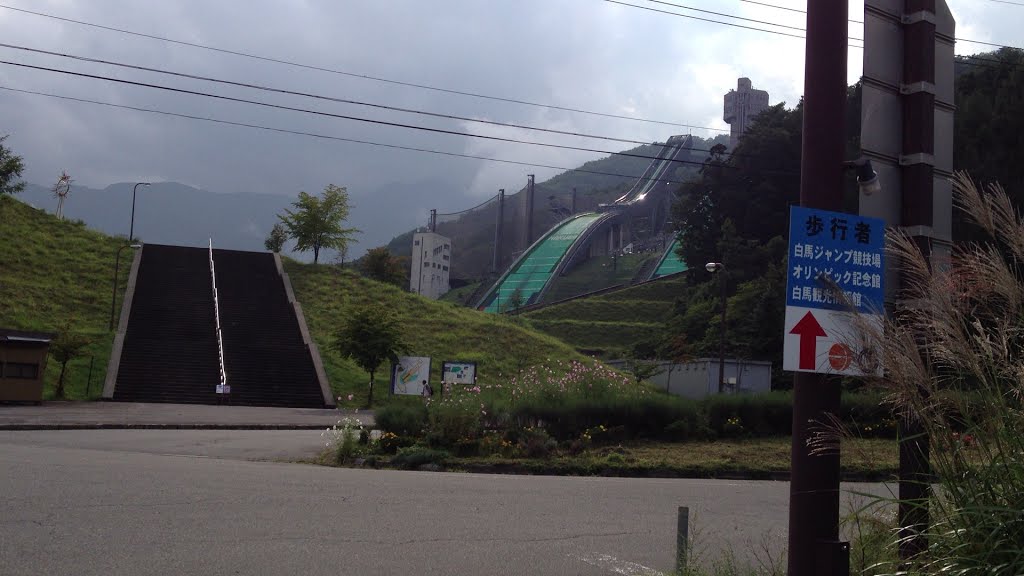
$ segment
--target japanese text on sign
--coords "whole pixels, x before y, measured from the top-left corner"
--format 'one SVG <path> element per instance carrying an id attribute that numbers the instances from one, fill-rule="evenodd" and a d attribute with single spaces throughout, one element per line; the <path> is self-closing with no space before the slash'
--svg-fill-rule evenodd
<path id="1" fill-rule="evenodd" d="M 854 307 L 864 312 L 876 313 L 882 310 L 884 301 L 884 222 L 880 220 L 795 206 L 791 209 L 789 267 L 787 297 L 787 305 L 814 308 L 839 309 Z"/>

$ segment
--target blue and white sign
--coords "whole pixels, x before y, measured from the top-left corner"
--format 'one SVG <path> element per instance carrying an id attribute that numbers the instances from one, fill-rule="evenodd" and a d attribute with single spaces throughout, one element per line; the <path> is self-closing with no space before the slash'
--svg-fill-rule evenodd
<path id="1" fill-rule="evenodd" d="M 784 357 L 783 367 L 787 370 L 855 375 L 880 373 L 876 349 L 853 329 L 852 314 L 859 314 L 877 325 L 884 316 L 885 236 L 885 222 L 880 219 L 795 206 L 791 208 Z"/>

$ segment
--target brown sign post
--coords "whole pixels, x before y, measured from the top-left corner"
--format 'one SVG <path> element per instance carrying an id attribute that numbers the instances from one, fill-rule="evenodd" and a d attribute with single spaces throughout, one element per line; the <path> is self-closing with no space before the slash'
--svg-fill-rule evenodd
<path id="1" fill-rule="evenodd" d="M 838 541 L 840 464 L 838 451 L 813 456 L 808 444 L 815 427 L 830 421 L 829 414 L 839 414 L 841 389 L 838 380 L 822 374 L 801 372 L 794 375 L 794 399 L 791 465 L 788 570 L 789 576 L 824 576 L 842 573 L 844 563 L 848 573 L 848 546 Z M 845 143 L 844 124 L 847 89 L 848 0 L 808 0 L 800 196 L 800 206 L 833 211 L 842 210 L 844 147 Z"/>

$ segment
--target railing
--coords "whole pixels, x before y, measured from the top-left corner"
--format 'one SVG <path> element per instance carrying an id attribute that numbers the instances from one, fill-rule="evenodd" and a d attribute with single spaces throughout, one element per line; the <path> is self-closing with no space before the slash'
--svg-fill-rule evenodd
<path id="1" fill-rule="evenodd" d="M 219 304 L 214 262 L 212 248 L 212 237 L 209 242 L 209 258 L 213 299 L 215 312 L 215 321 L 218 347 L 220 378 L 220 382 L 216 388 L 217 394 L 230 394 L 230 387 L 227 383 L 224 350 L 219 311 Z"/>

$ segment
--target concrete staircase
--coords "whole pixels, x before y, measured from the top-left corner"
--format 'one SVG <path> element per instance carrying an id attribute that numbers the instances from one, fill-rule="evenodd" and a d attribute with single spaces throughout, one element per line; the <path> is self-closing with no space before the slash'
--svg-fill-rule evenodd
<path id="1" fill-rule="evenodd" d="M 146 244 L 143 248 L 113 398 L 120 401 L 189 403 L 211 404 L 219 401 L 214 389 L 219 380 L 219 368 L 213 303 L 207 249 Z"/>
<path id="2" fill-rule="evenodd" d="M 218 395 L 215 390 L 220 381 L 218 345 L 208 249 L 146 244 L 142 250 L 122 346 L 115 341 L 111 366 L 118 366 L 111 399 L 120 401 L 216 404 L 224 402 L 240 405 L 325 408 L 325 398 L 314 362 L 314 353 L 304 341 L 296 309 L 290 301 L 273 255 L 266 253 L 213 250 L 226 374 L 231 395 Z"/>
<path id="3" fill-rule="evenodd" d="M 231 403 L 257 406 L 324 407 L 324 401 L 310 351 L 303 340 L 295 310 L 288 300 L 282 278 L 277 270 L 273 255 L 268 253 L 215 250 L 214 259 L 217 276 L 226 369 L 231 390 Z"/>

